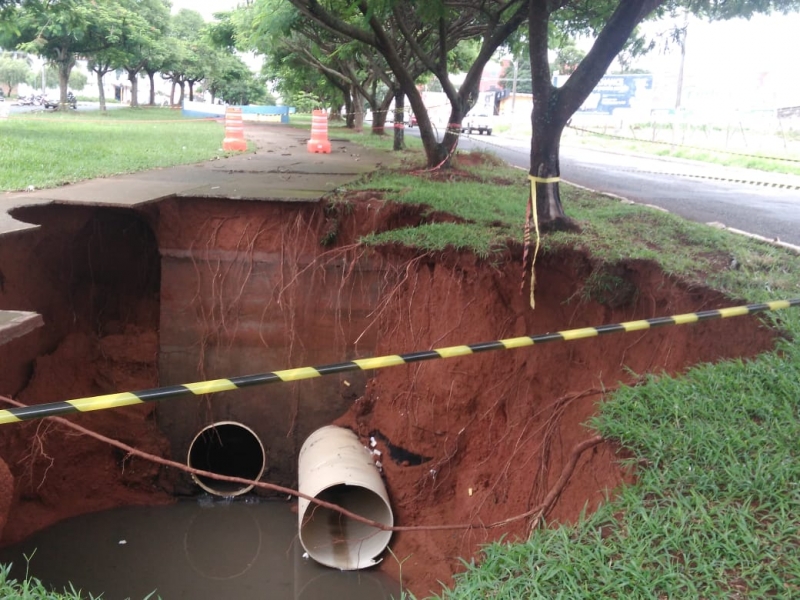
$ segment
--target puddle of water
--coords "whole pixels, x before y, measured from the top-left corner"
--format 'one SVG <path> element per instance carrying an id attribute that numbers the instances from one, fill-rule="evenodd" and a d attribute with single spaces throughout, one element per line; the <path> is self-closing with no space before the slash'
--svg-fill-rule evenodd
<path id="1" fill-rule="evenodd" d="M 61 522 L 32 536 L 19 544 L 0 550 L 0 563 L 13 563 L 12 577 L 23 579 L 26 571 L 58 591 L 72 583 L 85 594 L 101 595 L 104 600 L 140 599 L 155 591 L 152 598 L 202 600 L 257 599 L 327 600 L 335 597 L 353 600 L 372 600 L 400 598 L 399 584 L 377 570 L 345 572 L 327 568 L 303 557 L 304 552 L 297 536 L 297 514 L 290 509 L 295 503 L 246 497 L 230 500 L 208 497 L 198 501 L 184 501 L 167 507 L 129 507 L 81 516 Z M 31 558 L 28 566 L 25 555 Z"/>

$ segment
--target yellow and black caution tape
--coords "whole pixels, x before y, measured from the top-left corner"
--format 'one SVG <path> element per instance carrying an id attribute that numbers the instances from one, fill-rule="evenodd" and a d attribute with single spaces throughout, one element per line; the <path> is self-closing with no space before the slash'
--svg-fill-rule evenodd
<path id="1" fill-rule="evenodd" d="M 535 262 L 539 252 L 541 239 L 538 216 L 537 201 L 537 183 L 558 183 L 561 177 L 541 177 L 529 175 L 530 185 L 530 190 L 526 215 L 526 220 L 524 236 L 525 244 L 523 259 L 523 264 L 526 264 L 530 243 L 530 228 L 532 224 L 535 230 L 536 240 L 534 251 L 531 257 L 530 274 L 530 302 L 531 308 L 535 308 Z"/>
<path id="2" fill-rule="evenodd" d="M 315 367 L 304 367 L 225 379 L 219 379 L 132 392 L 125 392 L 4 410 L 0 410 L 0 424 L 5 424 L 79 412 L 87 412 L 114 408 L 190 395 L 201 395 L 229 391 L 278 382 L 289 382 L 354 371 L 363 371 L 404 365 L 428 360 L 460 357 L 493 350 L 511 350 L 551 342 L 571 341 L 614 333 L 627 333 L 665 326 L 691 324 L 708 320 L 749 315 L 766 311 L 775 311 L 800 305 L 800 298 L 756 304 L 752 304 L 685 314 L 568 330 L 532 336 L 528 336 L 393 355 L 367 358 Z"/>

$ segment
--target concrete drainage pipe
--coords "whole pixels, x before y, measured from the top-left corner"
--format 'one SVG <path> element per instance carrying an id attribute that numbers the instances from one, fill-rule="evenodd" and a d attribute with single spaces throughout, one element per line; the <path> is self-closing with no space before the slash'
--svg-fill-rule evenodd
<path id="1" fill-rule="evenodd" d="M 311 497 L 335 504 L 354 513 L 387 526 L 393 526 L 393 515 L 385 486 L 371 454 L 350 430 L 334 426 L 325 426 L 309 436 L 300 450 L 298 471 L 299 491 Z M 382 553 L 388 544 L 392 533 L 354 520 L 300 498 L 298 510 L 300 541 L 310 557 L 321 564 L 342 570 L 355 570 L 369 567 L 381 561 L 375 558 Z"/>
<path id="2" fill-rule="evenodd" d="M 220 421 L 207 426 L 196 435 L 189 448 L 187 463 L 189 467 L 218 474 L 257 481 L 263 473 L 266 466 L 266 454 L 262 442 L 252 430 L 241 423 L 230 421 Z M 193 474 L 192 478 L 200 487 L 209 493 L 220 496 L 235 496 L 248 492 L 254 486 L 218 480 Z"/>

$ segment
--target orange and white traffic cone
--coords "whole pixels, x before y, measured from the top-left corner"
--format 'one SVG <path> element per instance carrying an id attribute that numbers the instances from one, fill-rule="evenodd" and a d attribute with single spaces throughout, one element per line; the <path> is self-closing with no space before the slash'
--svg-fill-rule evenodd
<path id="1" fill-rule="evenodd" d="M 323 110 L 313 110 L 312 115 L 311 139 L 307 143 L 307 148 L 310 153 L 331 153 L 331 144 L 328 138 L 327 113 Z"/>
<path id="2" fill-rule="evenodd" d="M 244 136 L 244 130 L 241 111 L 240 107 L 227 107 L 225 118 L 225 137 L 223 141 L 223 150 L 228 151 L 247 151 L 247 143 Z"/>

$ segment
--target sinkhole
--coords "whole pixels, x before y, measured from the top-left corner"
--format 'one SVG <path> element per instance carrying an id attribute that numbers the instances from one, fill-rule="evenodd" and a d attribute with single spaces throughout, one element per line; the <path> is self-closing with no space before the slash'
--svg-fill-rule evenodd
<path id="1" fill-rule="evenodd" d="M 0 393 L 31 404 L 226 378 L 682 313 L 731 304 L 722 294 L 673 279 L 645 260 L 603 265 L 578 248 L 552 251 L 537 258 L 536 310 L 519 288 L 522 249 L 512 243 L 490 263 L 468 252 L 425 253 L 395 245 L 368 247 L 357 242 L 365 234 L 420 225 L 434 218 L 422 208 L 383 202 L 377 193 L 359 192 L 331 205 L 320 202 L 251 202 L 174 197 L 133 209 L 67 206 L 28 207 L 13 216 L 39 226 L 4 239 L 0 247 L 0 310 L 25 310 L 42 314 L 44 327 L 0 346 Z M 30 422 L 9 427 L 0 438 L 0 492 L 0 546 L 11 546 L 64 519 L 125 506 L 156 506 L 211 496 L 286 500 L 285 495 L 266 488 L 224 484 L 146 459 L 148 455 L 201 469 L 296 489 L 298 452 L 310 433 L 332 423 L 355 433 L 379 465 L 397 524 L 497 523 L 536 507 L 556 484 L 573 448 L 592 435 L 584 426 L 608 391 L 644 372 L 679 372 L 691 365 L 736 356 L 752 356 L 772 346 L 773 334 L 754 319 L 728 319 L 687 327 L 675 327 L 447 359 L 197 395 L 73 416 L 73 422 L 141 451 L 134 454 L 64 427 Z M 402 532 L 392 537 L 391 550 L 402 559 L 403 582 L 416 596 L 439 589 L 483 543 L 525 535 L 525 519 L 488 530 Z M 582 455 L 547 519 L 566 523 L 597 507 L 612 490 L 636 477 L 619 466 L 618 448 L 606 440 Z M 378 568 L 399 579 L 399 562 L 385 558 Z"/>

